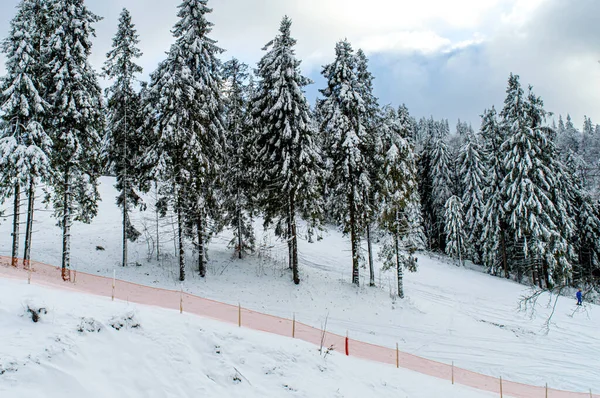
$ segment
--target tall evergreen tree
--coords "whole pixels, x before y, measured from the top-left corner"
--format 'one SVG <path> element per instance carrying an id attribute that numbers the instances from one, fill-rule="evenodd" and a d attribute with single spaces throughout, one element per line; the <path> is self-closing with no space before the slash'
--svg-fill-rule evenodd
<path id="1" fill-rule="evenodd" d="M 575 232 L 572 237 L 572 239 L 577 261 L 573 271 L 573 278 L 576 283 L 587 283 L 594 282 L 594 278 L 593 274 L 594 270 L 600 266 L 600 208 L 597 202 L 593 200 L 592 196 L 589 192 L 583 185 L 582 179 L 579 171 L 581 159 L 573 153 L 569 153 L 565 162 L 566 174 L 566 178 L 568 178 L 568 186 L 569 212 L 575 224 Z"/>
<path id="2" fill-rule="evenodd" d="M 50 155 L 52 142 L 43 125 L 43 119 L 50 105 L 43 98 L 45 91 L 43 78 L 44 68 L 41 57 L 44 4 L 39 0 L 22 0 L 18 7 L 17 14 L 11 22 L 11 29 L 9 35 L 2 44 L 2 50 L 7 58 L 6 64 L 7 74 L 1 81 L 1 102 L 2 128 L 0 132 L 0 167 L 3 171 L 0 175 L 0 199 L 3 195 L 1 187 L 14 189 L 12 264 L 17 265 L 18 252 L 20 236 L 20 207 L 22 187 L 27 187 L 28 197 L 24 258 L 24 263 L 27 268 L 30 258 L 35 192 L 36 183 L 40 180 L 47 182 L 51 176 Z"/>
<path id="3" fill-rule="evenodd" d="M 445 229 L 444 225 L 445 215 L 445 205 L 447 200 L 453 195 L 452 188 L 452 175 L 449 149 L 446 140 L 448 133 L 447 126 L 445 121 L 436 123 L 437 131 L 432 143 L 431 161 L 432 197 L 433 210 L 435 214 L 434 237 L 435 247 L 443 251 L 445 250 Z"/>
<path id="4" fill-rule="evenodd" d="M 222 82 L 220 75 L 220 64 L 216 56 L 224 51 L 209 36 L 213 25 L 205 17 L 213 10 L 207 7 L 207 0 L 185 0 L 179 5 L 178 20 L 173 29 L 175 40 L 168 53 L 166 58 L 152 75 L 148 91 L 146 109 L 146 123 L 153 128 L 155 141 L 146 158 L 146 162 L 155 165 L 153 172 L 164 183 L 165 195 L 170 198 L 177 217 L 177 234 L 180 280 L 185 280 L 185 260 L 184 237 L 186 225 L 196 233 L 199 273 L 203 278 L 206 273 L 205 252 L 207 217 L 218 203 L 216 194 L 220 184 L 218 179 L 225 147 L 223 120 Z"/>
<path id="5" fill-rule="evenodd" d="M 581 155 L 584 161 L 583 176 L 583 180 L 585 185 L 589 190 L 594 191 L 598 190 L 599 186 L 599 180 L 598 176 L 600 169 L 600 136 L 596 136 L 596 130 L 590 118 L 584 115 L 584 122 L 581 137 Z"/>
<path id="6" fill-rule="evenodd" d="M 367 136 L 366 115 L 367 111 L 365 101 L 362 97 L 357 75 L 356 56 L 349 42 L 345 40 L 336 44 L 336 58 L 334 62 L 324 67 L 322 73 L 327 80 L 327 88 L 320 91 L 325 98 L 319 102 L 320 112 L 323 118 L 322 129 L 325 133 L 325 147 L 331 163 L 331 178 L 329 182 L 331 208 L 336 219 L 343 227 L 344 232 L 350 234 L 352 253 L 352 283 L 359 285 L 360 245 L 360 237 L 369 219 L 370 210 L 368 194 L 371 188 L 370 173 L 367 156 L 369 140 Z"/>
<path id="7" fill-rule="evenodd" d="M 486 167 L 489 178 L 484 190 L 484 200 L 485 200 L 482 243 L 484 254 L 484 261 L 490 273 L 498 275 L 502 269 L 505 278 L 509 278 L 510 272 L 508 261 L 508 226 L 504 206 L 505 201 L 501 188 L 502 182 L 506 173 L 502 159 L 500 150 L 505 138 L 505 131 L 500 126 L 495 110 L 493 106 L 490 110 L 486 110 L 482 116 L 481 134 L 484 144 L 484 152 L 487 160 Z"/>
<path id="8" fill-rule="evenodd" d="M 244 252 L 253 251 L 255 243 L 254 229 L 252 221 L 252 196 L 253 191 L 251 170 L 252 148 L 249 135 L 250 115 L 250 93 L 248 66 L 234 58 L 224 64 L 224 70 L 226 101 L 226 112 L 227 150 L 225 175 L 225 202 L 223 207 L 226 212 L 226 223 L 233 228 L 233 238 L 229 246 L 234 246 L 240 259 L 242 258 Z"/>
<path id="9" fill-rule="evenodd" d="M 140 234 L 132 224 L 129 215 L 131 207 L 140 207 L 143 203 L 136 189 L 136 181 L 143 181 L 137 175 L 140 161 L 146 147 L 140 128 L 142 123 L 141 96 L 134 91 L 135 76 L 142 72 L 142 68 L 135 63 L 135 59 L 141 57 L 142 53 L 137 47 L 139 43 L 139 37 L 132 22 L 130 13 L 127 9 L 123 9 L 119 21 L 118 31 L 113 40 L 112 49 L 108 54 L 103 70 L 106 77 L 114 81 L 113 85 L 106 90 L 106 96 L 108 100 L 107 132 L 104 141 L 104 146 L 109 170 L 115 173 L 117 177 L 116 187 L 120 193 L 117 199 L 118 206 L 122 208 L 123 245 L 122 266 L 127 266 L 127 241 L 136 241 Z"/>
<path id="10" fill-rule="evenodd" d="M 265 225 L 274 224 L 277 235 L 288 241 L 289 255 L 295 285 L 299 283 L 297 212 L 313 227 L 318 226 L 322 217 L 320 184 L 322 160 L 316 145 L 316 127 L 311 118 L 312 114 L 302 88 L 311 83 L 300 71 L 300 62 L 296 57 L 294 48 L 297 42 L 291 35 L 291 20 L 287 16 L 282 19 L 278 35 L 264 47 L 267 52 L 258 64 L 257 75 L 259 79 L 257 91 L 253 101 L 253 119 L 257 134 L 256 145 L 258 153 L 257 166 L 261 206 L 265 215 Z"/>
<path id="11" fill-rule="evenodd" d="M 367 250 L 370 275 L 370 286 L 375 286 L 375 281 L 374 262 L 372 247 L 372 224 L 376 221 L 378 213 L 378 206 L 380 202 L 379 196 L 380 188 L 377 177 L 383 166 L 382 146 L 380 132 L 381 124 L 382 124 L 378 102 L 373 93 L 373 82 L 374 78 L 368 68 L 368 58 L 360 48 L 356 54 L 356 60 L 357 81 L 360 95 L 364 102 L 365 108 L 365 113 L 363 117 L 366 133 L 366 143 L 365 150 L 369 152 L 367 155 L 370 178 L 372 182 L 369 192 L 365 192 L 365 196 L 369 198 L 369 205 L 370 211 L 366 225 L 365 232 L 367 243 Z"/>
<path id="12" fill-rule="evenodd" d="M 563 122 L 562 117 L 559 118 L 559 122 L 557 134 L 557 147 L 560 153 L 564 156 L 569 152 L 578 153 L 580 152 L 581 142 L 582 139 L 581 134 L 574 126 L 571 119 L 571 115 L 567 115 L 566 124 Z"/>
<path id="13" fill-rule="evenodd" d="M 464 264 L 464 258 L 466 245 L 465 244 L 464 214 L 461 200 L 456 196 L 452 196 L 447 201 L 445 205 L 445 233 L 447 238 L 447 242 L 445 250 L 448 255 L 453 258 L 458 259 L 460 264 Z"/>
<path id="14" fill-rule="evenodd" d="M 520 271 L 530 273 L 533 281 L 541 286 L 544 279 L 547 287 L 552 287 L 557 280 L 564 280 L 570 276 L 571 266 L 568 238 L 572 232 L 572 225 L 568 216 L 563 195 L 562 171 L 556 159 L 556 152 L 548 131 L 543 124 L 546 116 L 541 99 L 530 91 L 528 97 L 508 98 L 509 104 L 505 109 L 504 116 L 509 135 L 501 148 L 501 153 L 505 154 L 503 161 L 507 173 L 501 185 L 501 189 L 506 200 L 505 208 L 510 227 L 513 231 L 517 254 L 522 257 L 527 268 Z M 510 93 L 522 94 L 518 80 L 518 76 L 514 76 L 516 83 Z"/>
<path id="15" fill-rule="evenodd" d="M 433 160 L 432 156 L 433 154 L 435 131 L 435 123 L 432 118 L 428 120 L 423 118 L 419 123 L 419 131 L 418 135 L 420 143 L 416 144 L 418 156 L 417 159 L 418 173 L 419 193 L 421 200 L 423 224 L 426 237 L 427 247 L 430 250 L 437 249 L 437 235 L 436 231 L 437 221 L 437 213 L 434 209 L 433 180 L 432 164 Z"/>
<path id="16" fill-rule="evenodd" d="M 102 110 L 102 95 L 96 74 L 88 61 L 92 48 L 91 38 L 96 34 L 92 25 L 102 19 L 88 10 L 83 0 L 56 0 L 51 2 L 48 17 L 49 43 L 42 57 L 48 68 L 48 85 L 47 90 L 51 104 L 48 123 L 53 141 L 52 162 L 54 173 L 52 194 L 47 198 L 53 202 L 56 217 L 63 232 L 62 274 L 64 280 L 69 279 L 71 231 L 72 222 L 77 220 L 88 224 L 97 213 L 97 203 L 99 199 L 97 181 L 101 170 L 100 153 L 101 133 L 104 127 L 104 120 Z"/>
<path id="17" fill-rule="evenodd" d="M 472 131 L 465 134 L 464 144 L 461 148 L 458 163 L 464 189 L 462 198 L 463 208 L 465 211 L 465 230 L 467 234 L 465 241 L 467 249 L 463 256 L 470 258 L 473 262 L 478 262 L 482 259 L 483 251 L 481 244 L 481 238 L 483 231 L 483 216 L 485 203 L 483 191 L 486 185 L 486 175 L 484 154 L 476 136 Z"/>
<path id="18" fill-rule="evenodd" d="M 384 269 L 397 269 L 397 280 L 398 296 L 404 299 L 403 278 L 403 269 L 407 268 L 411 271 L 416 271 L 416 261 L 415 252 L 424 246 L 424 239 L 421 227 L 416 164 L 412 145 L 402 136 L 408 134 L 403 130 L 402 121 L 394 110 L 387 108 L 384 112 L 384 123 L 382 127 L 382 144 L 385 155 L 383 168 L 379 176 L 381 188 L 381 205 L 380 224 L 382 228 L 388 235 L 380 251 L 380 257 L 383 261 Z"/>

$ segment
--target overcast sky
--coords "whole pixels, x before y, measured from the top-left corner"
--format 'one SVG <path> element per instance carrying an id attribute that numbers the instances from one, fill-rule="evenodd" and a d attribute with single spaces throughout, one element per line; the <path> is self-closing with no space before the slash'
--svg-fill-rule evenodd
<path id="1" fill-rule="evenodd" d="M 371 0 L 367 2 L 363 0 L 210 0 L 209 5 L 215 11 L 208 17 L 215 25 L 211 36 L 225 49 L 224 60 L 234 56 L 254 66 L 262 54 L 261 48 L 276 34 L 281 17 L 286 14 L 293 19 L 292 34 L 298 40 L 297 55 L 302 61 L 303 72 L 316 82 L 306 90 L 309 101 L 313 102 L 324 82 L 320 76 L 321 66 L 332 61 L 336 41 L 347 37 L 355 48 L 362 48 L 369 56 L 371 69 L 375 76 L 375 91 L 382 104 L 406 104 L 413 115 L 449 119 L 452 126 L 458 118 L 479 126 L 479 115 L 492 104 L 501 109 L 508 75 L 511 71 L 520 75 L 523 85 L 531 84 L 545 102 L 547 110 L 562 114 L 570 113 L 579 127 L 585 114 L 600 124 L 600 25 L 597 20 L 600 10 L 600 0 Z M 143 80 L 154 70 L 173 40 L 170 31 L 176 20 L 178 0 L 86 0 L 87 7 L 105 19 L 96 25 L 97 34 L 91 62 L 99 70 L 117 27 L 118 17 L 123 7 L 128 8 L 137 27 L 144 55 L 140 62 L 144 69 Z M 18 0 L 0 0 L 0 34 L 6 37 Z M 4 58 L 0 57 L 0 72 L 4 74 Z"/>

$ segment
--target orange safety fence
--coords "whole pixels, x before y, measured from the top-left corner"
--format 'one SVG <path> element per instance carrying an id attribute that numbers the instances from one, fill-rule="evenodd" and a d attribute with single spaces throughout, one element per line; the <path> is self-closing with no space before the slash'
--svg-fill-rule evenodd
<path id="1" fill-rule="evenodd" d="M 354 357 L 397 366 L 458 384 L 507 397 L 522 398 L 600 398 L 598 394 L 565 391 L 513 382 L 463 369 L 400 351 L 396 348 L 390 348 L 352 339 L 328 332 L 323 333 L 320 329 L 289 319 L 274 316 L 196 296 L 185 292 L 163 289 L 81 272 L 67 271 L 67 282 L 63 281 L 60 268 L 33 261 L 26 268 L 20 263 L 16 268 L 11 265 L 11 257 L 0 257 L 0 277 L 27 280 L 36 284 L 92 294 L 140 304 L 178 310 L 255 330 L 291 337 L 327 348 L 333 347 L 335 351 Z"/>

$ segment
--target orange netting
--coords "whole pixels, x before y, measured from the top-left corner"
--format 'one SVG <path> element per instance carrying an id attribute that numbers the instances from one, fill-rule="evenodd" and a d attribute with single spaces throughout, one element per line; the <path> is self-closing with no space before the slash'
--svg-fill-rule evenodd
<path id="1" fill-rule="evenodd" d="M 399 351 L 395 348 L 391 348 L 375 345 L 327 332 L 323 335 L 321 330 L 302 323 L 203 298 L 179 291 L 169 290 L 147 286 L 101 276 L 67 270 L 65 275 L 61 275 L 61 268 L 32 261 L 29 270 L 19 262 L 19 267 L 11 267 L 11 258 L 0 256 L 0 276 L 8 278 L 27 279 L 36 284 L 54 287 L 92 294 L 145 305 L 151 305 L 169 309 L 175 309 L 252 329 L 284 336 L 292 337 L 327 348 L 333 347 L 335 351 L 359 358 L 397 366 L 431 376 L 484 391 L 495 393 L 517 398 L 600 398 L 597 394 L 564 391 L 523 384 L 492 377 Z"/>

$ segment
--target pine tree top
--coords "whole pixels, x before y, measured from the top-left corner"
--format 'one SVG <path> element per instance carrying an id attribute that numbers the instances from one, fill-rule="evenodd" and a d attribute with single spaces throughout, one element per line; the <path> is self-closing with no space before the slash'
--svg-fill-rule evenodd
<path id="1" fill-rule="evenodd" d="M 120 78 L 125 84 L 129 84 L 134 80 L 134 75 L 143 72 L 142 66 L 135 64 L 134 59 L 138 59 L 143 55 L 141 51 L 137 46 L 140 41 L 129 11 L 124 7 L 120 15 L 118 29 L 112 43 L 112 48 L 106 55 L 107 59 L 105 62 L 103 70 L 106 77 L 110 79 Z"/>

